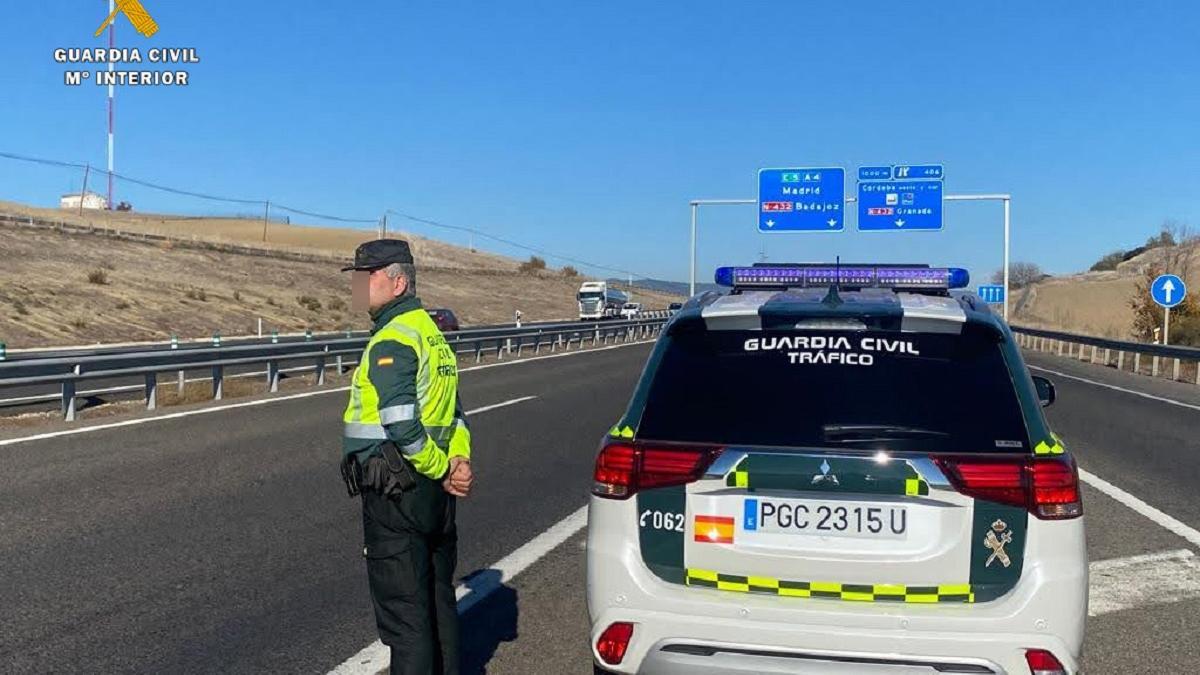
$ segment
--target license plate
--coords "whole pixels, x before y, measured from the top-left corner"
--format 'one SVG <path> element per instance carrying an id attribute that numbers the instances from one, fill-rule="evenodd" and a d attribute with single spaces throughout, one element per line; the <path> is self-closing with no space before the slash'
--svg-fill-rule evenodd
<path id="1" fill-rule="evenodd" d="M 775 533 L 878 539 L 904 539 L 907 535 L 907 512 L 904 506 L 883 506 L 850 502 L 789 499 L 746 498 L 744 502 L 743 531 L 750 532 Z"/>

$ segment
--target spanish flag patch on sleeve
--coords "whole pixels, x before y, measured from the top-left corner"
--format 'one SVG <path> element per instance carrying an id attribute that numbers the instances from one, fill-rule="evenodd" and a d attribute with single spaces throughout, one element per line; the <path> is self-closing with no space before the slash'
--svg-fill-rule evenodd
<path id="1" fill-rule="evenodd" d="M 394 358 L 390 356 L 386 356 L 376 359 L 377 366 L 391 366 L 394 362 Z"/>

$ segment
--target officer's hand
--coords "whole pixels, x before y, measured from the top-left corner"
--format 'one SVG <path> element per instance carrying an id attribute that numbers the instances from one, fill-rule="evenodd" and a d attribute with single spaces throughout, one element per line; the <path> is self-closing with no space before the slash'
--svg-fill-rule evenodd
<path id="1" fill-rule="evenodd" d="M 457 497 L 466 497 L 469 493 L 473 480 L 473 473 L 468 459 L 460 457 L 454 457 L 449 460 L 449 469 L 443 483 L 444 490 Z"/>

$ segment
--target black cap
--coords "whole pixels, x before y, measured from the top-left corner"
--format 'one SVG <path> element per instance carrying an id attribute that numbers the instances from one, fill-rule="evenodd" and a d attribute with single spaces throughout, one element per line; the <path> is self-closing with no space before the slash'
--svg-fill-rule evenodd
<path id="1" fill-rule="evenodd" d="M 403 263 L 410 264 L 414 261 L 407 241 L 396 239 L 378 239 L 361 244 L 356 250 L 353 264 L 344 268 L 340 271 L 359 270 L 373 270 L 388 266 L 393 263 Z"/>

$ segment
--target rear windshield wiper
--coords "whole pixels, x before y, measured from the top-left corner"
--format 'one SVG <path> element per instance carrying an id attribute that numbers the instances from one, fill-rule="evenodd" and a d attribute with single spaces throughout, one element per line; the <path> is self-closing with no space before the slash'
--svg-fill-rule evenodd
<path id="1" fill-rule="evenodd" d="M 828 441 L 843 441 L 848 442 L 882 440 L 890 440 L 912 438 L 949 437 L 948 433 L 924 428 L 894 425 L 872 424 L 829 424 L 822 427 L 824 437 Z"/>

